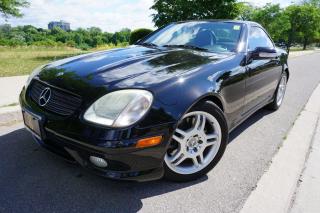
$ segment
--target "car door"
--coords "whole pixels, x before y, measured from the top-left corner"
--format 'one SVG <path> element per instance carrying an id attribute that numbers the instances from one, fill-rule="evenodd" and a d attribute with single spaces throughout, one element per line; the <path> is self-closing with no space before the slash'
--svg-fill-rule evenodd
<path id="1" fill-rule="evenodd" d="M 264 58 L 255 58 L 250 56 L 258 49 L 261 48 L 267 48 L 271 50 L 275 50 L 275 47 L 273 43 L 266 32 L 262 28 L 258 26 L 252 26 L 249 31 L 248 46 L 248 60 L 246 68 L 247 70 L 246 88 L 245 103 L 244 113 L 249 113 L 252 111 L 254 111 L 268 101 L 272 99 L 274 93 L 277 86 L 280 75 L 282 69 L 279 56 L 274 53 L 274 57 Z"/>

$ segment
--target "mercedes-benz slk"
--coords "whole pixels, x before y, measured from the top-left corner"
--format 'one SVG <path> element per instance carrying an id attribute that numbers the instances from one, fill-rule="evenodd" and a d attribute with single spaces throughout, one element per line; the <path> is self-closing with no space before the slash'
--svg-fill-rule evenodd
<path id="1" fill-rule="evenodd" d="M 172 23 L 155 31 L 132 46 L 82 55 L 53 62 L 36 69 L 30 76 L 20 95 L 20 100 L 25 126 L 32 134 L 37 142 L 47 149 L 69 160 L 74 161 L 100 175 L 115 179 L 144 181 L 158 179 L 162 177 L 175 181 L 186 181 L 193 180 L 209 172 L 220 161 L 228 142 L 228 134 L 237 126 L 260 108 L 265 107 L 274 110 L 279 108 L 283 100 L 289 73 L 286 52 L 276 47 L 267 32 L 258 24 L 253 22 L 205 20 Z"/>

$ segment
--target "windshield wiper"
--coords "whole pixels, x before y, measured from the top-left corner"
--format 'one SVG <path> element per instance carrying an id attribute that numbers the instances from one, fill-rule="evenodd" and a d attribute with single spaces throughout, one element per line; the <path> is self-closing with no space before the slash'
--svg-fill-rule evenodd
<path id="1" fill-rule="evenodd" d="M 139 43 L 139 45 L 150 47 L 157 47 L 159 46 L 153 43 L 143 42 L 145 43 Z"/>
<path id="2" fill-rule="evenodd" d="M 205 51 L 209 51 L 208 49 L 196 46 L 190 45 L 163 45 L 163 47 L 169 47 L 184 48 L 198 50 Z"/>

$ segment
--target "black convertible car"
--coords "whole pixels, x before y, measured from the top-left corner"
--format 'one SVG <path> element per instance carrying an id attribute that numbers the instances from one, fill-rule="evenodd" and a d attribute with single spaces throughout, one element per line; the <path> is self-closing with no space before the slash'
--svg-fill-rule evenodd
<path id="1" fill-rule="evenodd" d="M 209 172 L 220 160 L 227 145 L 229 132 L 260 108 L 265 107 L 274 110 L 279 108 L 283 100 L 289 74 L 286 51 L 276 48 L 270 37 L 260 25 L 254 22 L 206 20 L 173 23 L 157 30 L 128 48 L 116 49 L 78 56 L 53 62 L 35 70 L 31 75 L 21 93 L 20 100 L 25 124 L 39 144 L 51 151 L 69 160 L 76 162 L 100 175 L 115 179 L 144 181 L 157 179 L 163 177 L 176 181 L 187 181 L 195 179 Z"/>

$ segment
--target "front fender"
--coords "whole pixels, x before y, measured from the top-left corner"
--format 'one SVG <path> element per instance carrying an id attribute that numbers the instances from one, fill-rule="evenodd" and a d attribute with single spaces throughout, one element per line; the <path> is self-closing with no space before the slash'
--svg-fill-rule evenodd
<path id="1" fill-rule="evenodd" d="M 185 77 L 177 77 L 177 79 L 169 85 L 161 89 L 160 94 L 158 91 L 157 99 L 164 104 L 169 112 L 174 118 L 177 121 L 196 104 L 200 101 L 204 99 L 215 99 L 219 100 L 223 108 L 225 107 L 224 101 L 219 92 L 220 90 L 220 82 L 218 79 L 222 72 L 217 72 L 214 74 L 209 75 L 208 73 L 204 72 L 203 74 L 199 74 L 195 77 L 191 78 Z"/>
<path id="2" fill-rule="evenodd" d="M 243 105 L 245 93 L 245 84 L 246 68 L 240 65 L 244 55 L 239 54 L 239 55 L 230 57 L 215 63 L 208 64 L 206 65 L 190 71 L 183 75 L 175 77 L 175 78 L 165 85 L 160 85 L 153 94 L 156 94 L 156 99 L 165 105 L 167 110 L 174 118 L 177 121 L 191 108 L 201 100 L 206 99 L 214 100 L 218 101 L 225 114 L 226 118 L 228 122 L 236 119 L 241 113 Z"/>

